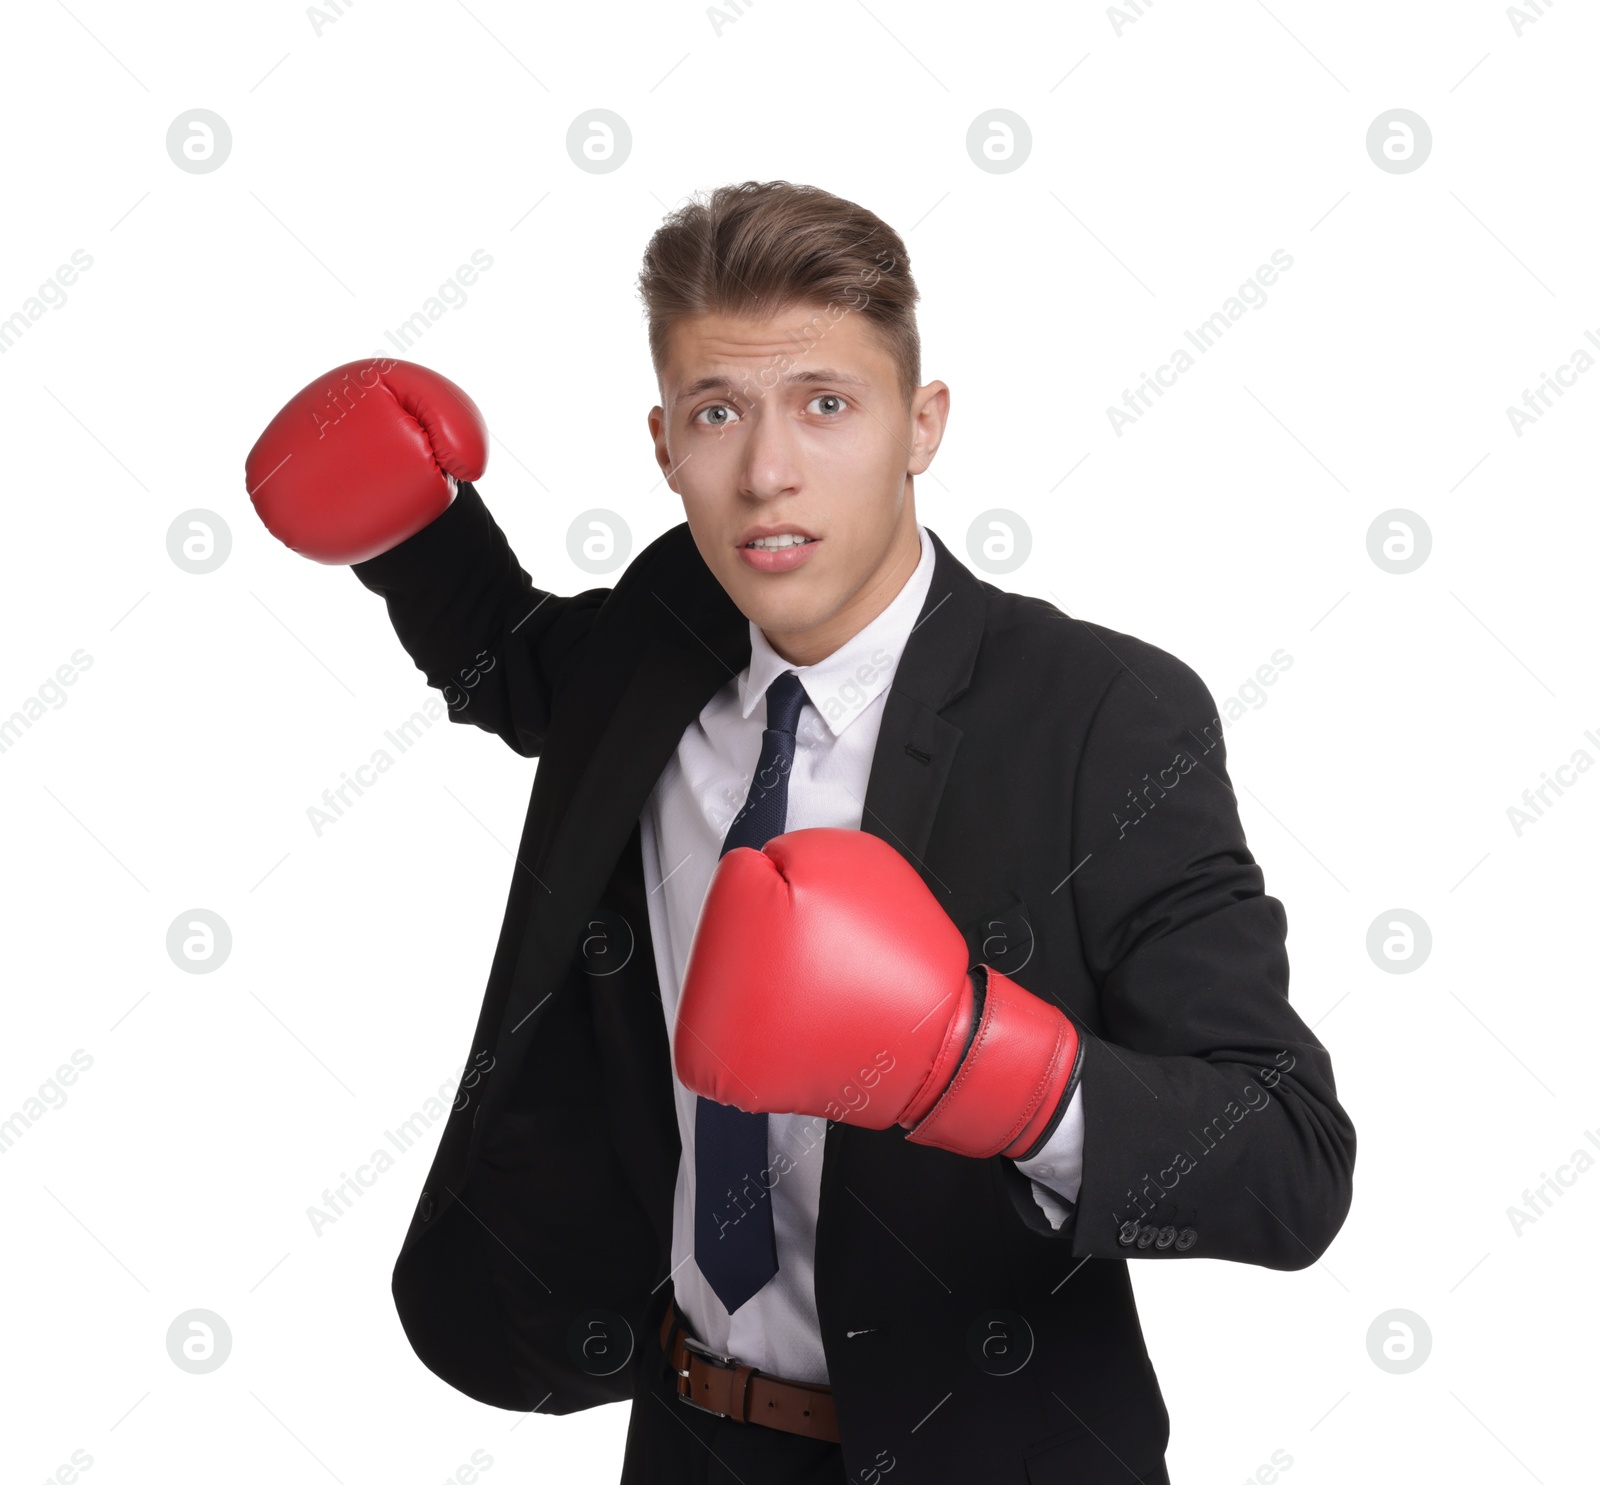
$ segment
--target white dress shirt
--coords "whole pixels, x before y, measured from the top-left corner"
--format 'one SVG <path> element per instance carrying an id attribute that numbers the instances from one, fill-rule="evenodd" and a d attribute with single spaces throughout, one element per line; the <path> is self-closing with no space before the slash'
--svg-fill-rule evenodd
<path id="1" fill-rule="evenodd" d="M 936 553 L 920 524 L 921 561 L 886 610 L 831 655 L 811 666 L 795 666 L 776 653 L 753 621 L 749 666 L 714 695 L 682 737 L 649 797 L 640 821 L 651 933 L 669 1040 L 694 929 L 728 828 L 745 802 L 760 754 L 766 689 L 786 669 L 798 675 L 805 690 L 787 796 L 786 831 L 818 827 L 860 828 L 872 760 L 891 679 L 931 584 Z M 779 1269 L 776 1275 L 731 1316 L 693 1261 L 696 1098 L 673 1074 L 682 1155 L 675 1191 L 671 1272 L 677 1305 L 697 1340 L 784 1379 L 828 1382 L 814 1295 L 814 1244 L 827 1120 L 821 1115 L 769 1114 L 768 1161 L 787 1155 L 790 1167 L 770 1188 Z M 1055 1228 L 1069 1214 L 1058 1198 L 1075 1201 L 1081 1180 L 1083 1129 L 1081 1083 L 1051 1139 L 1033 1160 L 1014 1162 L 1031 1179 L 1034 1197 Z"/>

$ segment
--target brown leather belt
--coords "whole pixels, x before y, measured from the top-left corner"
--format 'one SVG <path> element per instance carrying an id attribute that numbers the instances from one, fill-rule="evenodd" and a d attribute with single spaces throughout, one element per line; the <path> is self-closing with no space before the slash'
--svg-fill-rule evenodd
<path id="1" fill-rule="evenodd" d="M 704 1411 L 746 1423 L 758 1423 L 787 1432 L 836 1443 L 840 1440 L 830 1385 L 786 1380 L 763 1373 L 733 1357 L 713 1353 L 690 1335 L 670 1298 L 660 1333 L 660 1345 L 677 1380 L 677 1394 L 683 1401 Z"/>

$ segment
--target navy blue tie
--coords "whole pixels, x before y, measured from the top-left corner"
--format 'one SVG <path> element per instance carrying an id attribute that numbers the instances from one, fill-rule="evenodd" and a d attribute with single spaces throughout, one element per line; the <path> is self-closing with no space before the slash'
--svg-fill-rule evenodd
<path id="1" fill-rule="evenodd" d="M 750 1113 L 700 1096 L 696 1105 L 694 1249 L 696 1264 L 731 1315 L 778 1272 L 771 1196 L 760 1177 L 767 1164 L 768 1115 Z M 721 855 L 740 846 L 758 849 L 785 830 L 788 784 L 796 747 L 796 726 L 807 695 L 794 672 L 784 672 L 772 682 L 766 694 L 766 721 L 758 764 L 745 805 L 726 833 Z"/>

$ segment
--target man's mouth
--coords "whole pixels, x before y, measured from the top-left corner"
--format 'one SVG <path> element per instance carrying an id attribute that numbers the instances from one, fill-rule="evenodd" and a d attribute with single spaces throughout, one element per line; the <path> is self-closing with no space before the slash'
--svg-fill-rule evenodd
<path id="1" fill-rule="evenodd" d="M 804 544 L 815 539 L 787 533 L 778 536 L 758 538 L 744 544 L 745 548 L 763 550 L 781 550 L 791 546 Z"/>

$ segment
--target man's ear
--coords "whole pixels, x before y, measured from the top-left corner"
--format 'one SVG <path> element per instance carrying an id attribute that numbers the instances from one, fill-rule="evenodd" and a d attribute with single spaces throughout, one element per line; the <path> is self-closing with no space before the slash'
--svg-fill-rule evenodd
<path id="1" fill-rule="evenodd" d="M 930 466 L 944 435 L 949 413 L 949 388 L 944 382 L 934 381 L 917 390 L 912 403 L 912 450 L 906 471 L 913 476 L 926 472 Z"/>
<path id="2" fill-rule="evenodd" d="M 676 487 L 665 436 L 666 420 L 664 409 L 658 404 L 647 415 L 647 426 L 651 437 L 655 459 L 669 488 L 681 497 L 681 493 Z"/>

